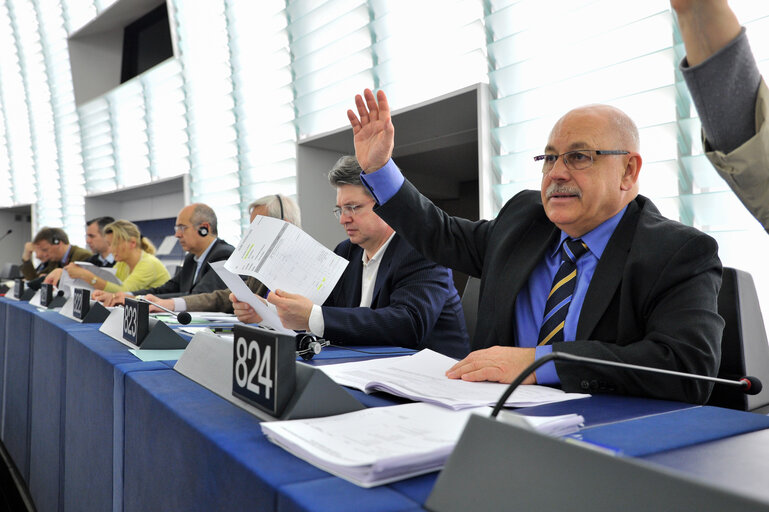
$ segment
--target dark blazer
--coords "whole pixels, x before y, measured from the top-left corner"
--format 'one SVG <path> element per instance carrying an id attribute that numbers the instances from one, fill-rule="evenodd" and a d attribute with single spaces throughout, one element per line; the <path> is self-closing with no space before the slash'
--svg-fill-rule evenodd
<path id="1" fill-rule="evenodd" d="M 74 261 L 87 261 L 93 254 L 88 250 L 74 245 L 70 245 L 70 251 L 64 264 L 59 260 L 49 260 L 42 269 L 33 267 L 31 260 L 23 261 L 20 267 L 20 271 L 25 279 L 32 280 L 45 275 L 58 268 L 61 268 Z"/>
<path id="2" fill-rule="evenodd" d="M 724 322 L 717 312 L 717 301 L 722 269 L 715 240 L 695 229 L 664 218 L 648 198 L 639 196 L 631 202 L 609 241 L 592 278 L 580 315 L 575 341 L 554 343 L 553 351 L 714 376 L 720 363 L 720 343 Z M 481 279 L 478 318 L 473 349 L 499 345 L 515 345 L 515 299 L 548 248 L 552 248 L 561 232 L 545 215 L 539 191 L 525 191 L 518 194 L 505 205 L 494 220 L 474 222 L 448 216 L 424 197 L 407 181 L 394 197 L 374 211 L 428 258 Z M 712 385 L 697 381 L 597 366 L 555 362 L 563 390 L 631 394 L 703 403 L 709 395 Z"/>
<path id="3" fill-rule="evenodd" d="M 161 298 L 169 298 L 191 294 L 205 293 L 220 289 L 226 288 L 226 286 L 209 264 L 210 263 L 228 259 L 235 248 L 221 239 L 216 238 L 202 265 L 197 280 L 193 281 L 197 265 L 193 254 L 189 253 L 185 256 L 182 268 L 177 274 L 162 285 L 158 287 L 135 291 L 131 292 L 135 295 L 153 294 Z"/>
<path id="4" fill-rule="evenodd" d="M 463 357 L 469 352 L 469 341 L 460 300 L 453 283 L 451 271 L 427 260 L 396 233 L 384 254 L 377 273 L 371 307 L 360 308 L 362 277 L 362 248 L 346 240 L 338 245 L 334 252 L 350 262 L 338 283 L 322 307 L 325 327 L 324 338 L 343 345 L 394 345 L 417 349 L 427 348 L 454 357 Z"/>

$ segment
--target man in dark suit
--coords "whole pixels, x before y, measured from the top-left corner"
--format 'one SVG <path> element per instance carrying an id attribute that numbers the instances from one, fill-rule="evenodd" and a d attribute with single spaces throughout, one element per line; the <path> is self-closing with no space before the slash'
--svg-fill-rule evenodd
<path id="1" fill-rule="evenodd" d="M 427 348 L 455 357 L 464 357 L 470 348 L 460 301 L 449 269 L 428 261 L 373 212 L 374 200 L 360 182 L 361 170 L 354 157 L 341 157 L 329 174 L 329 180 L 338 192 L 334 212 L 350 238 L 336 246 L 335 253 L 347 259 L 349 263 L 340 280 L 322 306 L 315 305 L 305 297 L 279 290 L 270 293 L 267 300 L 276 306 L 282 323 L 286 328 L 310 331 L 336 344 L 349 345 L 395 345 L 418 349 Z M 249 323 L 261 320 L 249 305 L 234 301 L 233 307 L 240 320 Z"/>
<path id="2" fill-rule="evenodd" d="M 20 271 L 26 280 L 33 280 L 49 274 L 57 268 L 61 268 L 75 261 L 87 261 L 92 255 L 90 251 L 69 243 L 69 239 L 65 231 L 60 228 L 43 227 L 36 235 L 30 244 L 25 244 Z M 47 262 L 43 268 L 33 266 L 31 259 L 31 249 L 41 256 L 41 261 Z"/>
<path id="3" fill-rule="evenodd" d="M 637 182 L 642 163 L 636 126 L 624 113 L 610 106 L 594 105 L 573 110 L 556 122 L 540 160 L 543 174 L 540 193 L 525 190 L 510 200 L 494 220 L 473 222 L 447 216 L 404 180 L 391 158 L 395 134 L 385 94 L 368 91 L 355 99 L 359 117 L 350 109 L 357 158 L 366 173 L 363 178 L 380 205 L 374 210 L 428 258 L 481 279 L 477 329 L 474 339 L 474 352 L 447 371 L 449 378 L 510 382 L 537 358 L 554 351 L 714 376 L 718 370 L 723 322 L 716 309 L 721 273 L 716 241 L 697 230 L 662 217 L 651 201 L 639 195 Z M 696 381 L 598 366 L 550 361 L 523 383 L 560 384 L 564 390 L 642 395 L 704 403 L 712 386 Z"/>
<path id="4" fill-rule="evenodd" d="M 184 207 L 176 218 L 175 235 L 182 248 L 188 253 L 185 257 L 182 268 L 177 274 L 161 286 L 132 292 L 117 292 L 109 306 L 123 303 L 125 296 L 146 295 L 149 300 L 160 298 L 168 298 L 197 293 L 209 292 L 227 287 L 209 265 L 209 263 L 228 259 L 235 248 L 218 237 L 216 213 L 208 206 L 200 202 Z"/>

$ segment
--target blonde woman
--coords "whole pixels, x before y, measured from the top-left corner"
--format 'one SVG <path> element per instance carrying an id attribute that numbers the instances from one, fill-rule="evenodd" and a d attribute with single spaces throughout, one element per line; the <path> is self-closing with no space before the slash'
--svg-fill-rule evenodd
<path id="1" fill-rule="evenodd" d="M 116 261 L 115 268 L 116 276 L 122 281 L 121 285 L 106 281 L 87 270 L 73 264 L 66 267 L 71 277 L 85 281 L 93 285 L 95 290 L 93 294 L 94 298 L 110 306 L 115 293 L 122 291 L 130 291 L 153 287 L 161 285 L 170 279 L 170 275 L 162 262 L 154 256 L 155 248 L 147 237 L 142 237 L 137 225 L 125 220 L 118 220 L 105 226 L 104 233 Z"/>

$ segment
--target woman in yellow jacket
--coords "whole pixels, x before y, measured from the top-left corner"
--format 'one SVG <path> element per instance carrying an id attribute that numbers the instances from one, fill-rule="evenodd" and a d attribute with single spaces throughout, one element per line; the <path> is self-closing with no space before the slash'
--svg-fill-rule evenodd
<path id="1" fill-rule="evenodd" d="M 120 285 L 107 281 L 76 265 L 67 266 L 67 270 L 71 277 L 83 280 L 94 286 L 93 298 L 109 304 L 115 292 L 130 291 L 160 286 L 170 279 L 170 275 L 161 261 L 154 256 L 155 248 L 148 238 L 142 237 L 138 227 L 130 221 L 118 220 L 104 227 L 105 238 L 110 244 L 112 253 L 117 263 L 114 266 L 116 277 L 122 281 Z"/>

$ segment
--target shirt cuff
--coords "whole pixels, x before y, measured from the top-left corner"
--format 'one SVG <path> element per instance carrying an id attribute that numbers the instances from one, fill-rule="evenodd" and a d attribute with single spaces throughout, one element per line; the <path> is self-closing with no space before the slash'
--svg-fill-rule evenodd
<path id="1" fill-rule="evenodd" d="M 182 312 L 187 310 L 186 301 L 182 298 L 173 298 L 174 306 L 174 311 L 177 312 Z"/>
<path id="2" fill-rule="evenodd" d="M 321 306 L 314 304 L 308 321 L 309 330 L 317 336 L 322 337 L 324 334 L 325 326 Z"/>
<path id="3" fill-rule="evenodd" d="M 549 362 L 538 368 L 535 372 L 537 384 L 548 385 L 555 385 L 560 384 L 560 380 L 557 374 L 554 361 L 549 361 Z M 546 355 L 550 354 L 552 351 L 552 345 L 536 346 L 535 353 L 535 361 Z"/>
<path id="4" fill-rule="evenodd" d="M 382 168 L 372 173 L 361 173 L 361 179 L 363 183 L 369 190 L 379 205 L 385 203 L 396 194 L 403 184 L 405 180 L 401 172 L 391 158 Z"/>

